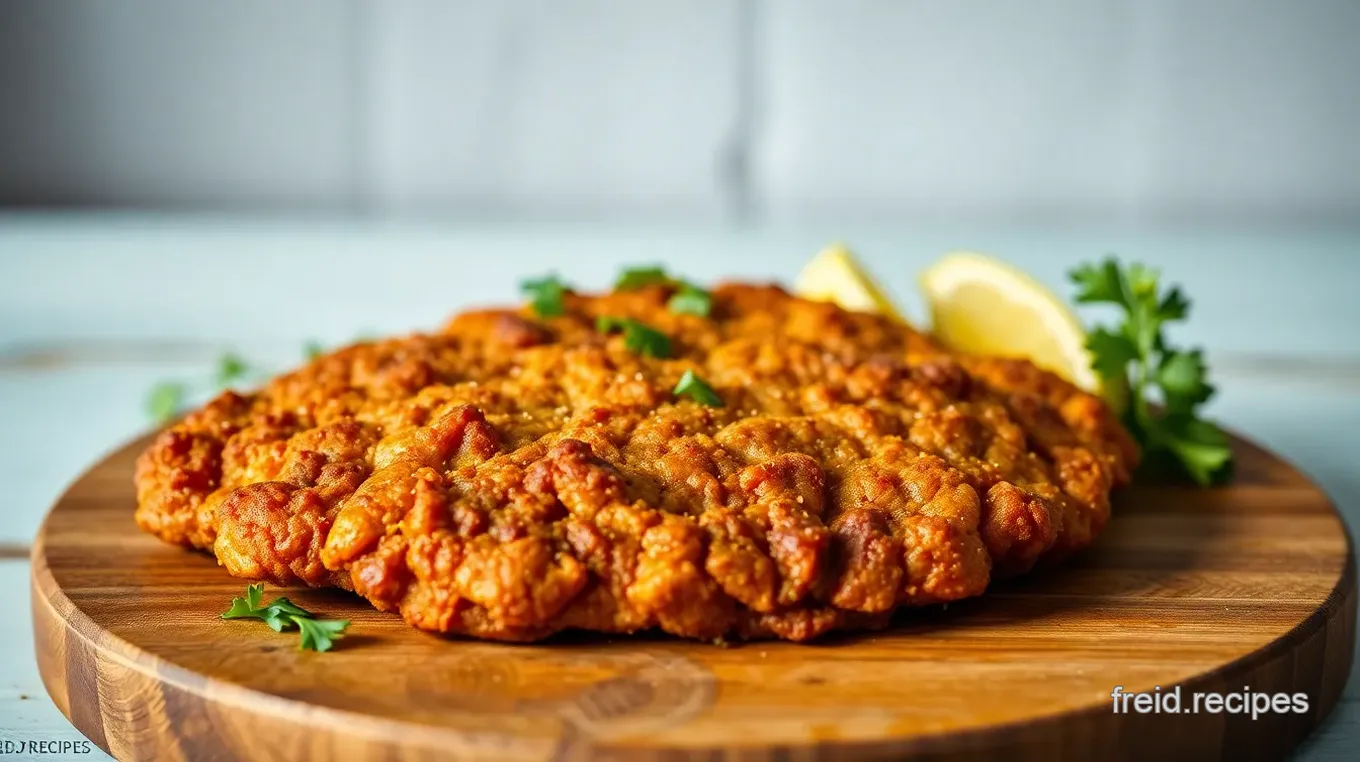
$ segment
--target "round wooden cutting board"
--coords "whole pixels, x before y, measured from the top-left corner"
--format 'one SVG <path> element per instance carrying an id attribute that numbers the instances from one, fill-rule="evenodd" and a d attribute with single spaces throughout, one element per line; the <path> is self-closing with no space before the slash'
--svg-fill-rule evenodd
<path id="1" fill-rule="evenodd" d="M 1341 695 L 1354 650 L 1357 578 L 1347 531 L 1326 496 L 1289 465 L 1250 443 L 1234 440 L 1240 467 L 1233 486 L 1213 490 L 1147 484 L 1117 495 L 1115 519 L 1095 547 L 1059 567 L 997 586 L 980 599 L 902 614 L 890 630 L 799 645 L 766 641 L 722 647 L 657 637 L 609 638 L 582 635 L 534 645 L 506 645 L 445 639 L 423 634 L 343 591 L 266 589 L 266 599 L 282 592 L 320 616 L 353 619 L 350 634 L 330 653 L 299 652 L 296 633 L 276 634 L 258 621 L 218 618 L 247 583 L 228 576 L 209 556 L 170 547 L 138 531 L 133 521 L 132 467 L 145 439 L 114 453 L 78 480 L 50 512 L 33 551 L 33 610 L 38 663 L 49 693 L 80 731 L 119 759 L 422 760 L 796 759 L 999 758 L 1011 759 L 1280 759 L 1321 721 Z M 1299 693 L 1282 713 L 1190 712 L 1194 694 Z M 1111 695 L 1117 685 L 1125 692 L 1179 690 L 1181 713 L 1115 712 Z"/>

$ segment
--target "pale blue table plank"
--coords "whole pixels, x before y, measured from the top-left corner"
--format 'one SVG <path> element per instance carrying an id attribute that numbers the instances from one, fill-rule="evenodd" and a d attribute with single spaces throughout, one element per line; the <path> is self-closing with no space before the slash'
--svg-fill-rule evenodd
<path id="1" fill-rule="evenodd" d="M 149 388 L 160 379 L 208 375 L 210 367 L 202 363 L 154 363 L 150 364 L 87 366 L 56 371 L 0 370 L 0 428 L 5 442 L 0 447 L 0 483 L 6 484 L 6 509 L 0 519 L 0 542 L 27 543 L 32 539 L 47 508 L 74 478 L 108 452 L 149 427 L 150 422 L 142 406 Z"/>
<path id="2" fill-rule="evenodd" d="M 1329 495 L 1349 526 L 1353 537 L 1360 524 L 1360 403 L 1360 393 L 1345 385 L 1332 387 L 1304 382 L 1251 383 L 1245 380 L 1229 379 L 1222 383 L 1219 399 L 1215 401 L 1214 412 L 1221 421 L 1288 459 L 1308 474 Z M 1360 699 L 1360 658 L 1355 658 L 1344 694 L 1349 699 Z M 1360 744 L 1360 734 L 1353 734 L 1350 739 Z"/>
<path id="3" fill-rule="evenodd" d="M 915 285 L 918 273 L 949 249 L 972 248 L 1006 258 L 1067 295 L 1063 273 L 1074 264 L 1113 252 L 1159 265 L 1195 299 L 1193 321 L 1178 333 L 1217 352 L 1360 357 L 1360 304 L 1352 290 L 1360 276 L 1360 230 L 1145 232 L 1098 229 L 1009 229 L 917 226 L 892 229 L 828 223 L 775 230 L 737 230 L 720 228 L 563 225 L 376 224 L 357 222 L 276 222 L 103 215 L 45 217 L 0 215 L 0 350 L 16 343 L 73 338 L 181 338 L 204 341 L 281 342 L 291 347 L 310 337 L 339 342 L 364 329 L 385 333 L 434 326 L 458 308 L 517 300 L 516 285 L 523 276 L 554 270 L 585 287 L 605 286 L 623 265 L 661 261 L 699 280 L 731 277 L 790 281 L 806 258 L 829 241 L 846 238 L 914 314 L 923 314 Z"/>
<path id="4" fill-rule="evenodd" d="M 86 740 L 70 724 L 49 698 L 39 676 L 34 658 L 32 622 L 29 616 L 29 568 L 26 560 L 0 561 L 0 610 L 7 614 L 0 617 L 0 663 L 0 758 L 15 759 L 84 760 L 91 762 L 111 759 L 98 748 L 88 743 L 88 753 L 52 754 L 34 755 L 5 752 L 5 741 L 14 744 L 31 741 Z"/>
<path id="5" fill-rule="evenodd" d="M 1360 700 L 1349 698 L 1338 705 L 1324 722 L 1300 747 L 1295 754 L 1294 762 L 1354 762 L 1357 754 L 1357 743 L 1360 738 Z"/>

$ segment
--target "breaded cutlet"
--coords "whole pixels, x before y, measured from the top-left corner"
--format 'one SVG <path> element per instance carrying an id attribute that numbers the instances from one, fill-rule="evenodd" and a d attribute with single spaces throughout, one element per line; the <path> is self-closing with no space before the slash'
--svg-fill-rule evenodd
<path id="1" fill-rule="evenodd" d="M 686 638 L 812 638 L 829 631 L 882 627 L 895 610 L 980 596 L 992 580 L 1059 560 L 1091 543 L 1110 518 L 1110 490 L 1127 484 L 1140 454 L 1105 403 L 1023 360 L 955 355 L 901 322 L 793 297 L 777 287 L 730 284 L 715 288 L 708 317 L 670 311 L 671 286 L 562 297 L 566 314 L 539 320 L 527 307 L 466 312 L 436 332 L 362 343 L 322 356 L 250 393 L 226 392 L 165 430 L 141 456 L 136 471 L 138 524 L 165 541 L 210 551 L 232 575 L 284 584 L 342 587 L 424 630 L 506 641 L 533 641 L 566 629 L 625 634 L 654 627 Z M 649 357 L 617 332 L 598 331 L 601 316 L 633 319 L 668 337 L 669 357 Z M 672 392 L 686 370 L 697 374 L 722 401 L 717 407 Z"/>

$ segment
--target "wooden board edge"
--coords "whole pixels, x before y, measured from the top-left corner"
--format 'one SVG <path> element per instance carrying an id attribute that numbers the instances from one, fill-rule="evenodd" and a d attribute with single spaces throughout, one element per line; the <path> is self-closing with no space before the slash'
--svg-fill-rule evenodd
<path id="1" fill-rule="evenodd" d="M 379 719 L 343 710 L 317 706 L 196 675 L 100 630 L 56 585 L 43 555 L 43 532 L 34 545 L 30 575 L 36 658 L 43 684 L 60 711 L 84 735 L 111 756 L 121 759 L 162 758 L 173 748 L 170 758 L 190 760 L 221 757 L 225 749 L 234 758 L 247 758 L 263 749 L 296 749 L 302 735 L 309 747 L 299 758 L 379 760 L 417 758 L 432 759 L 455 753 L 460 760 L 540 759 L 544 750 L 513 737 L 462 733 L 399 720 Z M 299 727 L 317 729 L 318 734 L 299 734 Z M 310 748 L 320 739 L 322 748 Z"/>
<path id="2" fill-rule="evenodd" d="M 1355 544 L 1349 528 L 1328 495 L 1328 503 L 1346 539 L 1347 562 L 1324 604 L 1267 647 L 1180 683 L 1184 690 L 1227 692 L 1239 689 L 1226 683 L 1227 673 L 1245 669 L 1248 685 L 1283 685 L 1282 677 L 1303 657 L 1319 662 L 1318 684 L 1310 696 L 1319 698 L 1305 715 L 1264 715 L 1248 724 L 1225 719 L 1218 739 L 1178 735 L 1174 726 L 1183 715 L 1117 715 L 1098 706 L 987 728 L 867 742 L 812 742 L 788 746 L 652 748 L 566 737 L 550 749 L 498 734 L 482 736 L 317 706 L 205 678 L 157 658 L 102 630 L 59 589 L 45 558 L 46 518 L 32 547 L 30 575 L 36 658 L 45 688 L 65 717 L 100 748 L 118 758 L 162 757 L 171 748 L 181 760 L 221 755 L 224 747 L 244 757 L 261 746 L 279 749 L 297 748 L 299 725 L 326 731 L 301 743 L 324 743 L 324 748 L 307 748 L 325 759 L 367 760 L 456 758 L 475 760 L 530 759 L 664 759 L 669 761 L 732 758 L 839 759 L 844 753 L 859 758 L 985 759 L 1006 748 L 1008 758 L 1042 760 L 1070 758 L 1053 750 L 1098 750 L 1105 759 L 1132 759 L 1181 754 L 1191 748 L 1234 759 L 1276 759 L 1285 757 L 1331 712 L 1342 695 L 1355 654 L 1357 597 Z M 67 499 L 72 489 L 106 461 L 151 439 L 154 431 L 116 448 L 74 480 L 53 507 Z M 168 722 L 127 728 L 128 717 L 140 718 L 157 708 L 175 708 Z M 1320 493 L 1326 494 L 1295 466 L 1243 436 L 1230 436 L 1285 463 Z M 182 735 L 174 717 L 206 720 L 192 735 Z M 148 727 L 157 741 L 144 747 Z M 401 730 L 399 745 L 391 740 L 393 728 Z M 125 738 L 142 739 L 127 747 Z"/>

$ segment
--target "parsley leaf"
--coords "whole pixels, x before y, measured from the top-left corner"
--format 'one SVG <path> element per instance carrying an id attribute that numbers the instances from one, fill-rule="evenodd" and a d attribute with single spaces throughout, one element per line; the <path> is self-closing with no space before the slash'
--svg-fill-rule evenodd
<path id="1" fill-rule="evenodd" d="M 246 597 L 237 597 L 233 599 L 232 604 L 228 611 L 222 614 L 222 619 L 229 619 L 251 617 L 255 617 L 260 608 L 259 604 L 261 600 L 263 591 L 263 583 L 248 584 Z"/>
<path id="2" fill-rule="evenodd" d="M 1212 483 L 1226 473 L 1232 457 L 1226 435 L 1214 425 L 1189 415 L 1169 415 L 1162 422 L 1157 433 L 1162 442 L 1175 456 L 1184 469 L 1200 484 L 1205 485 Z"/>
<path id="3" fill-rule="evenodd" d="M 1137 360 L 1139 355 L 1137 346 L 1121 333 L 1113 333 L 1103 328 L 1097 328 L 1089 334 L 1087 347 L 1091 352 L 1093 360 L 1092 367 L 1103 379 L 1116 379 L 1125 377 L 1128 364 Z"/>
<path id="4" fill-rule="evenodd" d="M 271 607 L 265 610 L 264 615 L 261 617 L 268 626 L 276 632 L 281 632 L 291 626 L 292 622 L 290 618 L 282 612 Z"/>
<path id="5" fill-rule="evenodd" d="M 1187 319 L 1189 311 L 1189 302 L 1178 287 L 1172 287 L 1159 304 L 1158 311 L 1166 321 L 1177 321 Z"/>
<path id="6" fill-rule="evenodd" d="M 303 352 L 306 359 L 313 360 L 325 353 L 325 347 L 320 341 L 312 340 L 305 343 Z"/>
<path id="7" fill-rule="evenodd" d="M 1068 274 L 1078 288 L 1074 300 L 1079 303 L 1109 303 L 1127 307 L 1127 289 L 1123 276 L 1115 259 L 1108 259 L 1098 264 L 1087 263 L 1079 266 Z"/>
<path id="8" fill-rule="evenodd" d="M 648 266 L 642 267 L 625 269 L 617 280 L 614 286 L 616 290 L 634 290 L 651 285 L 669 285 L 674 282 L 661 266 Z"/>
<path id="9" fill-rule="evenodd" d="M 1125 278 L 1129 292 L 1133 298 L 1139 302 L 1144 302 L 1150 297 L 1155 298 L 1158 285 L 1159 274 L 1157 270 L 1148 267 L 1140 263 L 1132 263 L 1127 268 Z M 1106 264 L 1114 263 L 1117 269 L 1117 260 L 1109 259 Z"/>
<path id="10" fill-rule="evenodd" d="M 712 296 L 710 292 L 688 283 L 683 283 L 675 294 L 671 296 L 667 303 L 667 307 L 670 312 L 680 314 L 689 314 L 706 317 L 710 314 L 712 307 Z"/>
<path id="11" fill-rule="evenodd" d="M 219 387 L 226 387 L 243 378 L 249 370 L 248 364 L 237 354 L 228 352 L 219 358 L 217 370 L 215 376 L 215 381 Z"/>
<path id="12" fill-rule="evenodd" d="M 1156 372 L 1156 380 L 1163 393 L 1165 403 L 1170 413 L 1191 413 L 1196 406 L 1208 400 L 1214 393 L 1214 387 L 1207 382 L 1207 370 L 1200 350 L 1186 352 L 1172 351 L 1165 354 Z"/>
<path id="13" fill-rule="evenodd" d="M 625 269 L 615 283 L 615 290 L 634 290 L 648 286 L 656 285 L 677 287 L 676 291 L 667 301 L 667 310 L 677 314 L 691 314 L 706 318 L 712 309 L 712 296 L 710 292 L 686 281 L 668 275 L 660 265 Z"/>
<path id="14" fill-rule="evenodd" d="M 282 613 L 295 616 L 310 617 L 310 613 L 294 604 L 287 597 L 279 597 L 269 604 L 269 608 L 276 609 Z"/>
<path id="15" fill-rule="evenodd" d="M 224 619 L 258 618 L 277 633 L 296 626 L 300 634 L 299 648 L 304 650 L 309 649 L 323 652 L 331 649 L 334 640 L 342 637 L 350 622 L 346 620 L 316 620 L 312 613 L 295 605 L 285 597 L 280 597 L 265 606 L 261 606 L 263 583 L 248 585 L 246 596 L 234 598 L 231 607 L 220 616 Z"/>
<path id="16" fill-rule="evenodd" d="M 521 290 L 529 299 L 531 308 L 536 315 L 541 318 L 560 316 L 565 314 L 564 296 L 568 288 L 556 275 L 549 275 L 539 278 L 522 281 L 520 285 Z"/>
<path id="17" fill-rule="evenodd" d="M 1207 367 L 1201 350 L 1180 350 L 1169 345 L 1162 329 L 1168 323 L 1187 319 L 1190 302 L 1176 286 L 1161 293 L 1158 270 L 1136 263 L 1124 267 L 1113 257 L 1096 264 L 1083 264 L 1068 273 L 1077 288 L 1076 302 L 1119 305 L 1125 320 L 1113 329 L 1101 326 L 1090 333 L 1087 346 L 1092 355 L 1092 368 L 1108 381 L 1132 389 L 1132 400 L 1124 422 L 1150 456 L 1169 455 L 1194 481 L 1205 486 L 1223 480 L 1229 473 L 1233 455 L 1227 437 L 1216 425 L 1195 415 L 1197 408 L 1213 396 L 1215 389 L 1208 381 Z M 1163 411 L 1154 411 L 1153 402 L 1161 402 Z"/>
<path id="18" fill-rule="evenodd" d="M 686 396 L 698 403 L 711 407 L 723 407 L 723 401 L 707 382 L 691 370 L 686 370 L 674 388 L 672 393 L 677 397 Z"/>
<path id="19" fill-rule="evenodd" d="M 149 393 L 145 405 L 148 414 L 154 422 L 159 423 L 165 422 L 177 415 L 184 406 L 187 390 L 186 384 L 179 382 L 168 381 L 156 384 Z"/>
<path id="20" fill-rule="evenodd" d="M 293 621 L 298 625 L 300 632 L 299 649 L 304 650 L 309 649 L 321 652 L 329 651 L 333 645 L 333 640 L 342 637 L 349 624 L 347 620 L 321 620 L 306 618 L 294 617 Z"/>
<path id="21" fill-rule="evenodd" d="M 669 357 L 671 353 L 670 339 L 667 335 L 639 321 L 630 318 L 611 316 L 602 316 L 597 319 L 596 329 L 602 333 L 610 333 L 616 330 L 623 330 L 625 348 L 637 354 L 659 358 Z"/>

